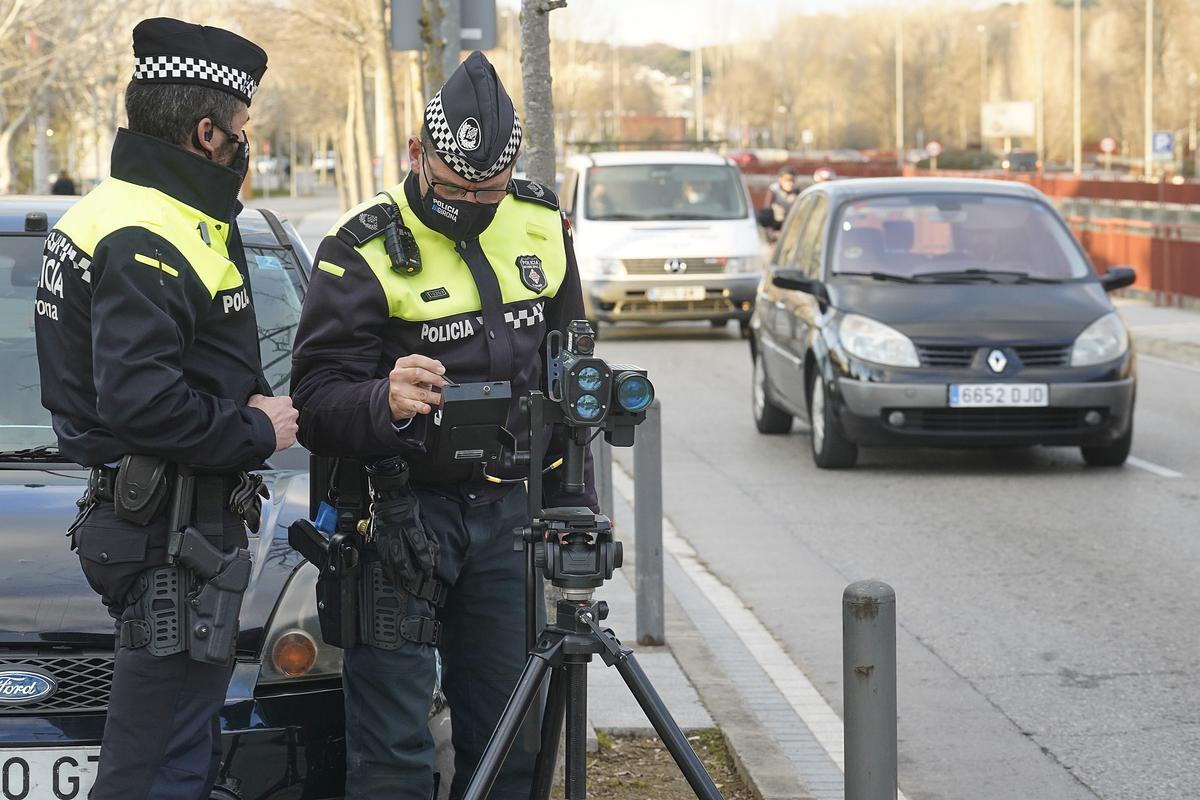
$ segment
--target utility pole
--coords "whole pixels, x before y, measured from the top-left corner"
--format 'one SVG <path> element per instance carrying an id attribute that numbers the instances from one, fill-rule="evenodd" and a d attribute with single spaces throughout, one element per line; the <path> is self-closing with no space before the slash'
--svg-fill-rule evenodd
<path id="1" fill-rule="evenodd" d="M 527 157 L 527 176 L 533 180 L 553 186 L 556 179 L 556 156 L 554 138 L 554 113 L 550 59 L 549 14 L 553 9 L 566 7 L 566 0 L 522 0 L 521 21 L 522 77 L 524 93 L 525 150 Z"/>
<path id="2" fill-rule="evenodd" d="M 897 167 L 902 171 L 905 164 L 904 107 L 903 43 L 903 36 L 901 11 L 897 9 L 895 20 L 895 130 L 897 154 Z"/>
<path id="3" fill-rule="evenodd" d="M 1145 77 L 1144 102 L 1144 178 L 1149 181 L 1154 175 L 1153 154 L 1153 32 L 1154 0 L 1145 0 Z"/>
<path id="4" fill-rule="evenodd" d="M 613 138 L 616 142 L 620 140 L 620 124 L 622 112 L 620 90 L 620 63 L 619 46 L 615 42 L 612 46 L 612 90 Z"/>
<path id="5" fill-rule="evenodd" d="M 461 37 L 461 21 L 462 17 L 461 0 L 441 0 L 443 12 L 442 27 L 442 34 L 444 42 L 443 61 L 443 73 L 446 79 L 458 68 L 462 48 Z"/>
<path id="6" fill-rule="evenodd" d="M 695 132 L 695 138 L 697 142 L 703 142 L 705 137 L 704 122 L 704 98 L 703 59 L 702 48 L 697 44 L 692 51 L 692 75 L 694 102 Z"/>
<path id="7" fill-rule="evenodd" d="M 988 30 L 986 25 L 978 24 L 977 29 L 981 36 L 980 59 L 980 153 L 986 153 L 986 133 L 984 127 L 983 108 L 989 98 L 988 85 Z"/>
<path id="8" fill-rule="evenodd" d="M 1075 175 L 1082 175 L 1082 104 L 1081 100 L 1082 86 L 1082 4 L 1081 0 L 1074 0 L 1073 20 L 1074 32 L 1074 71 L 1073 108 L 1073 171 Z"/>
<path id="9" fill-rule="evenodd" d="M 1036 147 L 1038 163 L 1045 165 L 1045 61 L 1044 50 L 1045 12 L 1046 0 L 1036 0 L 1036 22 L 1035 29 L 1037 66 Z"/>

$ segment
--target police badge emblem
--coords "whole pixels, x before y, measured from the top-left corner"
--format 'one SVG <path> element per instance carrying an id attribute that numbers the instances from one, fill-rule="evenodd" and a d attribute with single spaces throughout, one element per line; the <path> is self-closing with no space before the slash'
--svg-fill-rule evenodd
<path id="1" fill-rule="evenodd" d="M 539 293 L 547 288 L 547 280 L 542 265 L 541 259 L 535 255 L 523 255 L 517 257 L 516 262 L 521 280 L 524 286 L 531 291 Z"/>

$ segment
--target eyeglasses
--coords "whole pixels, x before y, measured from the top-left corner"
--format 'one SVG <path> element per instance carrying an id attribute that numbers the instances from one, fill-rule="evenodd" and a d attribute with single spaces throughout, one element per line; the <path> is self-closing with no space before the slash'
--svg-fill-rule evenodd
<path id="1" fill-rule="evenodd" d="M 443 198 L 453 200 L 463 199 L 469 194 L 473 194 L 477 202 L 484 204 L 492 205 L 500 203 L 508 193 L 511 182 L 501 189 L 486 189 L 472 190 L 456 184 L 433 180 L 426 153 L 423 149 L 421 153 L 426 182 Z"/>

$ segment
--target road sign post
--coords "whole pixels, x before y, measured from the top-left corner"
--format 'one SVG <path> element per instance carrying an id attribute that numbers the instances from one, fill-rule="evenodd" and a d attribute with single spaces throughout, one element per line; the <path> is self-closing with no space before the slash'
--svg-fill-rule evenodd
<path id="1" fill-rule="evenodd" d="M 1112 137 L 1104 137 L 1100 142 L 1100 148 L 1104 155 L 1106 172 L 1111 172 L 1112 154 L 1117 150 L 1117 141 Z"/>
<path id="2" fill-rule="evenodd" d="M 937 162 L 938 158 L 942 152 L 942 145 L 936 140 L 930 140 L 925 147 L 926 153 L 930 159 L 930 171 L 937 171 Z"/>

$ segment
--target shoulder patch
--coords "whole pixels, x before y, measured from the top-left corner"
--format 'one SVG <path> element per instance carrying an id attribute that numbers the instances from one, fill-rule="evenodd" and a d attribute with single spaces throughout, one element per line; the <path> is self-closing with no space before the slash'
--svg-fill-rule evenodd
<path id="1" fill-rule="evenodd" d="M 373 205 L 363 210 L 347 221 L 339 229 L 336 235 L 349 245 L 358 248 L 383 234 L 386 227 L 393 218 L 394 212 L 393 204 L 385 202 Z"/>
<path id="2" fill-rule="evenodd" d="M 513 179 L 513 194 L 520 199 L 539 203 L 555 210 L 559 210 L 559 204 L 557 196 L 553 190 L 541 183 L 522 179 Z"/>

